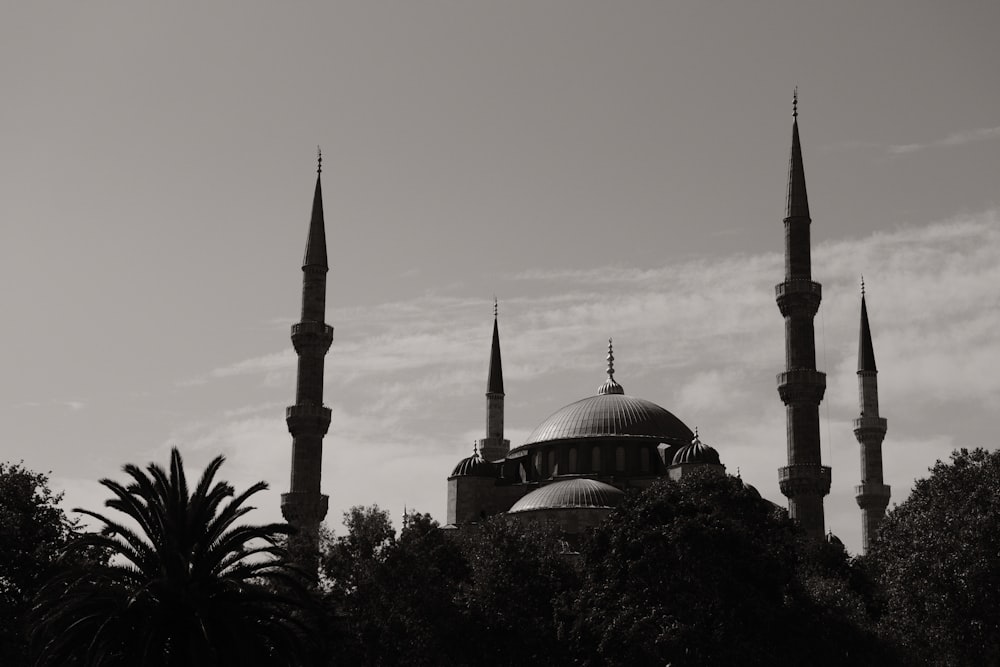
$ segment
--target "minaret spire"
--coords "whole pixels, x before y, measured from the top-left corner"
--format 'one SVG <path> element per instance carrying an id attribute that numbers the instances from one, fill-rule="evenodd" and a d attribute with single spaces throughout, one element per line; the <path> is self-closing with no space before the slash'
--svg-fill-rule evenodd
<path id="1" fill-rule="evenodd" d="M 786 371 L 778 374 L 778 393 L 786 407 L 788 465 L 779 469 L 779 482 L 782 493 L 789 499 L 789 515 L 801 524 L 807 533 L 817 539 L 823 539 L 825 534 L 823 499 L 829 492 L 831 481 L 831 468 L 822 465 L 819 422 L 819 406 L 825 392 L 825 374 L 816 370 L 814 321 L 822 297 L 821 284 L 811 281 L 810 217 L 797 119 L 798 115 L 797 88 L 793 98 L 793 125 L 784 226 L 785 248 L 785 280 L 776 286 L 776 301 L 785 321 Z"/>
<path id="2" fill-rule="evenodd" d="M 485 460 L 494 461 L 504 458 L 510 449 L 509 440 L 504 439 L 504 391 L 500 343 L 498 329 L 498 301 L 494 296 L 494 318 L 490 359 L 487 383 L 486 398 L 487 402 L 486 421 L 486 437 L 479 441 L 479 450 Z"/>
<path id="3" fill-rule="evenodd" d="M 292 437 L 292 454 L 290 492 L 281 495 L 282 515 L 298 531 L 289 543 L 293 559 L 309 574 L 315 576 L 318 556 L 318 528 L 327 512 L 328 497 L 321 492 L 322 445 L 331 420 L 331 411 L 323 405 L 324 358 L 333 340 L 333 328 L 325 323 L 326 280 L 328 269 L 321 185 L 322 155 L 317 155 L 317 179 L 302 269 L 303 275 L 301 321 L 292 325 L 291 338 L 298 357 L 296 392 L 296 403 L 286 409 L 286 422 Z"/>
<path id="4" fill-rule="evenodd" d="M 877 373 L 866 304 L 864 284 L 862 280 L 858 370 L 860 417 L 854 421 L 854 433 L 860 445 L 861 463 L 861 484 L 856 487 L 856 500 L 862 512 L 862 527 L 863 549 L 867 553 L 885 513 L 889 501 L 891 490 L 883 481 L 882 443 L 887 431 L 887 420 L 879 416 Z"/>

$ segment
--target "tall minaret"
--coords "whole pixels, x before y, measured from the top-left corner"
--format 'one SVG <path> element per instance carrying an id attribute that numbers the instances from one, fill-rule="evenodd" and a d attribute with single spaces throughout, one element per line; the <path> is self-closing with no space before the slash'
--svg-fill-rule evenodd
<path id="1" fill-rule="evenodd" d="M 858 374 L 860 417 L 854 421 L 854 433 L 860 445 L 861 461 L 861 484 L 856 487 L 856 500 L 862 511 L 863 551 L 867 553 L 885 513 L 890 497 L 890 487 L 883 483 L 882 443 L 887 430 L 887 421 L 879 416 L 878 399 L 877 372 L 865 299 L 864 283 L 862 280 L 861 316 L 859 337 Z"/>
<path id="2" fill-rule="evenodd" d="M 831 469 L 821 464 L 819 405 L 825 393 L 825 374 L 816 370 L 816 361 L 813 320 L 821 300 L 821 285 L 811 280 L 810 218 L 797 121 L 797 90 L 793 104 L 793 126 L 784 230 L 785 236 L 785 281 L 776 286 L 776 301 L 785 321 L 786 371 L 777 375 L 778 392 L 786 407 L 787 455 L 788 465 L 779 469 L 780 490 L 789 500 L 789 516 L 800 523 L 808 534 L 822 540 L 825 534 L 823 499 L 829 492 L 831 481 Z"/>
<path id="3" fill-rule="evenodd" d="M 333 339 L 333 328 L 325 323 L 326 276 L 328 268 L 320 176 L 322 161 L 321 153 L 317 161 L 317 177 L 312 212 L 304 258 L 301 321 L 291 327 L 291 338 L 298 357 L 296 393 L 296 403 L 286 409 L 286 422 L 292 437 L 292 455 L 290 492 L 281 495 L 282 516 L 299 531 L 291 541 L 292 557 L 308 572 L 314 572 L 316 564 L 319 525 L 327 513 L 328 497 L 321 493 L 322 442 L 331 422 L 331 410 L 323 406 L 324 359 Z"/>
<path id="4" fill-rule="evenodd" d="M 487 383 L 486 400 L 487 405 L 486 418 L 486 438 L 478 440 L 478 448 L 482 457 L 488 461 L 496 461 L 505 458 L 510 449 L 510 441 L 503 438 L 504 424 L 504 390 L 500 346 L 498 330 L 498 304 L 495 299 L 494 308 L 494 321 L 491 353 Z"/>

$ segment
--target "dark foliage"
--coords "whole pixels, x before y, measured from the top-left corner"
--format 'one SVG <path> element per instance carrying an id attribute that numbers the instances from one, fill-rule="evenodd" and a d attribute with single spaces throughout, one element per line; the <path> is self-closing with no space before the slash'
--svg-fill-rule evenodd
<path id="1" fill-rule="evenodd" d="M 58 506 L 62 494 L 55 494 L 50 490 L 47 476 L 27 469 L 21 464 L 0 463 L 0 665 L 12 667 L 28 664 L 26 630 L 27 616 L 34 598 L 43 583 L 55 573 L 59 554 L 74 537 L 76 526 Z"/>
<path id="2" fill-rule="evenodd" d="M 290 531 L 286 524 L 238 525 L 238 520 L 253 509 L 244 503 L 267 485 L 259 482 L 237 496 L 229 483 L 213 481 L 224 459 L 220 456 L 210 463 L 192 493 L 189 489 L 180 455 L 176 449 L 172 452 L 169 472 L 152 463 L 145 472 L 132 464 L 124 467 L 131 480 L 127 487 L 109 479 L 100 482 L 115 495 L 105 505 L 125 515 L 120 522 L 94 512 L 77 510 L 102 522 L 102 532 L 85 534 L 69 546 L 69 554 L 92 547 L 105 549 L 113 555 L 109 565 L 74 569 L 55 578 L 41 592 L 36 611 L 38 621 L 36 637 L 40 665 L 146 665 L 150 666 L 299 665 L 308 660 L 305 639 L 309 633 L 307 609 L 300 580 L 276 540 Z"/>
<path id="3" fill-rule="evenodd" d="M 729 664 L 754 665 L 828 665 L 884 663 L 889 658 L 879 643 L 858 625 L 865 613 L 851 590 L 846 555 L 840 547 L 808 547 L 795 525 L 777 508 L 745 488 L 738 479 L 712 474 L 693 474 L 677 482 L 661 479 L 643 493 L 629 496 L 608 521 L 598 528 L 584 551 L 583 582 L 575 604 L 576 618 L 567 630 L 579 652 L 580 664 L 606 665 L 671 664 L 675 666 Z"/>
<path id="4" fill-rule="evenodd" d="M 952 454 L 950 463 L 936 462 L 928 478 L 917 481 L 909 498 L 888 514 L 867 559 L 884 595 L 882 626 L 885 633 L 908 651 L 911 664 L 946 665 L 1000 665 L 1000 452 L 963 449 Z"/>
<path id="5" fill-rule="evenodd" d="M 471 630 L 467 654 L 481 665 L 571 664 L 571 651 L 568 642 L 558 636 L 559 615 L 568 613 L 568 597 L 579 585 L 578 573 L 574 566 L 576 555 L 569 552 L 556 533 L 543 525 L 523 525 L 503 517 L 497 517 L 482 524 L 480 531 L 463 542 L 472 575 L 460 591 L 460 603 L 468 617 Z"/>

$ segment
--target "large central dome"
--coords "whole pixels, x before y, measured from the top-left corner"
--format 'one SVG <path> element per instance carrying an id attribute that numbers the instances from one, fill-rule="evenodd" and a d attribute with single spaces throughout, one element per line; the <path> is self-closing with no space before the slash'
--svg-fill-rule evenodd
<path id="1" fill-rule="evenodd" d="M 586 398 L 564 407 L 543 421 L 529 436 L 523 446 L 553 441 L 608 437 L 621 438 L 635 437 L 644 439 L 653 438 L 672 444 L 685 444 L 691 441 L 693 433 L 682 421 L 665 409 L 647 400 L 618 393 L 609 393 Z"/>

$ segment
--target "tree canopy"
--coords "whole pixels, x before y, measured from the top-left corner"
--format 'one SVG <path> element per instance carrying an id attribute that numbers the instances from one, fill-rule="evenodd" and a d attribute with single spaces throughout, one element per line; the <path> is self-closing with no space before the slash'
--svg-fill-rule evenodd
<path id="1" fill-rule="evenodd" d="M 153 463 L 144 470 L 129 464 L 123 469 L 132 480 L 126 485 L 107 479 L 100 481 L 114 496 L 104 504 L 120 514 L 120 519 L 87 510 L 76 510 L 97 519 L 104 527 L 100 533 L 86 533 L 69 545 L 69 554 L 96 546 L 113 554 L 108 566 L 75 568 L 51 580 L 39 594 L 37 638 L 40 665 L 147 665 L 151 666 L 296 665 L 305 662 L 308 629 L 299 579 L 277 539 L 291 531 L 286 524 L 248 525 L 238 523 L 252 508 L 245 502 L 267 486 L 260 482 L 237 495 L 230 484 L 214 480 L 224 458 L 213 459 L 193 489 L 189 488 L 180 453 L 174 448 L 168 471 Z"/>
<path id="2" fill-rule="evenodd" d="M 27 664 L 26 617 L 38 589 L 55 571 L 59 554 L 75 535 L 76 524 L 70 520 L 59 506 L 61 494 L 52 493 L 47 475 L 26 469 L 23 464 L 0 463 L 0 665 L 13 665 Z"/>
<path id="3" fill-rule="evenodd" d="M 867 559 L 884 598 L 882 626 L 885 633 L 908 651 L 910 663 L 938 665 L 1000 664 L 1000 452 L 962 449 L 953 453 L 949 463 L 938 461 L 930 470 L 930 476 L 917 482 L 909 498 L 887 515 Z"/>

